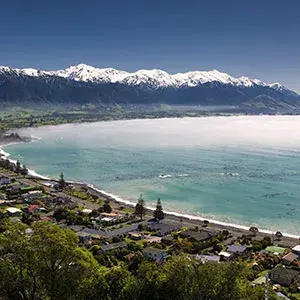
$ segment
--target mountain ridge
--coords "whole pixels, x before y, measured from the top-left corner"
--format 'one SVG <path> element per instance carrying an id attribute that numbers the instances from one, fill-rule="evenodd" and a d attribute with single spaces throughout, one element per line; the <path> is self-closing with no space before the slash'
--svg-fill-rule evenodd
<path id="1" fill-rule="evenodd" d="M 112 68 L 98 68 L 81 63 L 75 66 L 71 66 L 63 70 L 51 71 L 47 71 L 30 68 L 19 69 L 4 66 L 0 66 L 0 71 L 10 72 L 14 72 L 18 75 L 26 75 L 36 77 L 45 75 L 48 76 L 56 76 L 66 78 L 73 80 L 94 83 L 116 83 L 132 85 L 139 85 L 143 84 L 155 89 L 169 87 L 178 88 L 193 87 L 210 82 L 218 82 L 235 86 L 241 86 L 250 87 L 254 85 L 269 87 L 277 90 L 286 91 L 298 95 L 298 93 L 287 88 L 279 83 L 273 83 L 269 84 L 257 79 L 251 79 L 245 76 L 238 77 L 234 77 L 228 74 L 215 69 L 210 71 L 192 71 L 181 73 L 170 74 L 165 71 L 158 69 L 149 69 L 151 70 L 142 69 L 135 72 L 129 72 Z"/>
<path id="2" fill-rule="evenodd" d="M 164 71 L 156 69 L 150 70 L 141 70 L 131 73 L 110 68 L 100 69 L 82 64 L 64 70 L 52 71 L 45 71 L 28 68 L 24 69 L 16 69 L 8 67 L 0 67 L 0 105 L 5 108 L 14 107 L 25 107 L 46 109 L 50 107 L 55 108 L 87 107 L 91 104 L 95 109 L 102 110 L 106 107 L 110 107 L 118 105 L 135 107 L 140 106 L 147 107 L 164 105 L 177 106 L 216 106 L 218 110 L 222 111 L 222 107 L 229 106 L 232 112 L 253 113 L 300 113 L 300 95 L 277 83 L 268 84 L 257 79 L 250 79 L 246 77 L 236 78 L 216 70 L 210 71 L 200 71 L 181 73 L 171 75 Z"/>

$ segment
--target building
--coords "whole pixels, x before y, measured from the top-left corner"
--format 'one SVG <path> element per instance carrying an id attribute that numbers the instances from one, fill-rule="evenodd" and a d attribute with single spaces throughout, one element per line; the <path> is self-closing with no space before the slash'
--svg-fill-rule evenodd
<path id="1" fill-rule="evenodd" d="M 121 241 L 121 242 L 105 245 L 104 245 L 101 247 L 102 251 L 106 252 L 112 250 L 116 249 L 125 248 L 127 247 L 127 245 L 125 241 Z"/>
<path id="2" fill-rule="evenodd" d="M 300 271 L 293 269 L 278 267 L 276 267 L 269 272 L 269 277 L 273 282 L 281 285 L 287 287 L 291 285 L 292 283 L 296 283 L 300 288 Z"/>
<path id="3" fill-rule="evenodd" d="M 217 236 L 217 234 L 215 233 L 210 232 L 205 230 L 197 231 L 188 230 L 183 232 L 179 235 L 183 238 L 187 238 L 191 241 L 196 241 L 200 242 L 206 241 L 212 238 Z"/>
<path id="4" fill-rule="evenodd" d="M 298 255 L 300 255 L 300 245 L 296 245 L 296 246 L 292 248 L 292 252 Z"/>
<path id="5" fill-rule="evenodd" d="M 83 229 L 82 230 L 77 232 L 77 236 L 78 235 L 82 234 L 81 235 L 85 234 L 90 236 L 92 238 L 96 239 L 100 239 L 106 236 L 106 232 L 99 230 L 97 230 L 89 228 L 85 228 Z"/>
<path id="6" fill-rule="evenodd" d="M 235 254 L 239 254 L 243 253 L 249 249 L 248 247 L 241 245 L 229 245 L 227 249 L 227 252 Z"/>
<path id="7" fill-rule="evenodd" d="M 136 231 L 132 231 L 134 232 L 129 232 L 128 235 L 129 238 L 133 240 L 140 240 L 144 238 L 144 234 L 140 232 Z"/>
<path id="8" fill-rule="evenodd" d="M 195 257 L 196 259 L 201 260 L 202 263 L 211 262 L 215 263 L 219 263 L 221 257 L 216 255 L 198 255 L 198 253 Z"/>
<path id="9" fill-rule="evenodd" d="M 290 265 L 296 261 L 298 261 L 296 260 L 300 257 L 298 255 L 292 252 L 289 252 L 289 253 L 285 255 L 282 259 L 282 263 L 285 265 Z"/>
<path id="10" fill-rule="evenodd" d="M 7 214 L 10 216 L 17 217 L 17 216 L 21 216 L 22 212 L 20 209 L 14 207 L 10 207 L 6 209 Z"/>
<path id="11" fill-rule="evenodd" d="M 165 260 L 168 256 L 167 252 L 163 250 L 155 248 L 149 247 L 148 247 L 143 250 L 143 254 L 145 258 L 153 260 L 157 262 L 161 262 L 165 261 Z"/>
<path id="12" fill-rule="evenodd" d="M 158 236 L 162 237 L 167 235 L 174 231 L 176 231 L 180 229 L 181 228 L 177 225 L 170 224 L 166 223 L 158 222 L 155 222 L 148 224 L 147 228 L 148 227 L 151 231 L 155 231 L 155 234 Z"/>
<path id="13" fill-rule="evenodd" d="M 4 186 L 10 184 L 11 184 L 11 179 L 5 177 L 1 177 L 0 180 L 0 186 Z"/>

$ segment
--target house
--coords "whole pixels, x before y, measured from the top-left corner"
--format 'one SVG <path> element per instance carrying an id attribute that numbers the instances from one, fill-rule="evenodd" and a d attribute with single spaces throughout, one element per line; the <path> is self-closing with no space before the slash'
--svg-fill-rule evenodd
<path id="1" fill-rule="evenodd" d="M 140 239 L 144 238 L 144 234 L 140 232 L 136 231 L 133 231 L 128 233 L 128 237 L 133 240 L 142 240 Z"/>
<path id="2" fill-rule="evenodd" d="M 83 236 L 83 233 L 90 236 L 91 238 L 100 239 L 101 239 L 101 238 L 106 236 L 106 232 L 102 231 L 89 228 L 85 228 L 80 231 L 76 233 L 78 234 L 81 233 Z"/>
<path id="3" fill-rule="evenodd" d="M 28 209 L 27 209 L 29 213 L 38 213 L 45 212 L 46 210 L 46 209 L 37 205 L 32 204 L 30 205 L 29 205 Z"/>
<path id="4" fill-rule="evenodd" d="M 300 255 L 300 245 L 296 245 L 296 246 L 292 248 L 292 252 L 298 255 Z"/>
<path id="5" fill-rule="evenodd" d="M 11 184 L 11 179 L 5 177 L 1 177 L 0 180 L 0 186 L 4 186 L 10 184 Z"/>
<path id="6" fill-rule="evenodd" d="M 101 247 L 102 251 L 106 252 L 114 249 L 126 248 L 127 246 L 126 242 L 125 241 L 121 241 L 121 242 L 105 245 L 104 245 Z"/>
<path id="7" fill-rule="evenodd" d="M 241 245 L 229 245 L 227 249 L 227 252 L 234 254 L 239 254 L 243 253 L 249 249 L 248 247 Z"/>
<path id="8" fill-rule="evenodd" d="M 155 234 L 158 236 L 162 237 L 167 235 L 174 231 L 176 231 L 180 229 L 181 228 L 177 225 L 170 224 L 159 222 L 154 222 L 147 225 L 148 229 L 152 230 L 150 231 L 155 231 Z"/>
<path id="9" fill-rule="evenodd" d="M 10 207 L 6 209 L 7 214 L 10 216 L 16 217 L 21 216 L 22 212 L 20 209 L 14 207 Z"/>
<path id="10" fill-rule="evenodd" d="M 220 262 L 220 256 L 212 255 L 198 255 L 198 253 L 195 257 L 197 260 L 201 260 L 202 263 L 211 262 L 216 263 Z"/>
<path id="11" fill-rule="evenodd" d="M 196 231 L 188 230 L 183 232 L 179 235 L 183 238 L 187 238 L 191 241 L 195 241 L 202 242 L 210 239 L 217 236 L 217 235 L 218 234 L 203 230 L 199 231 Z"/>
<path id="12" fill-rule="evenodd" d="M 233 255 L 233 253 L 231 253 L 224 251 L 220 251 L 218 255 L 227 259 L 230 259 Z"/>
<path id="13" fill-rule="evenodd" d="M 174 240 L 172 236 L 170 235 L 166 235 L 168 236 L 164 236 L 161 240 L 161 242 L 165 244 L 166 245 L 172 245 L 174 242 Z"/>
<path id="14" fill-rule="evenodd" d="M 130 232 L 135 231 L 138 229 L 138 223 L 137 223 L 121 228 L 105 232 L 107 237 L 112 237 L 121 236 Z"/>
<path id="15" fill-rule="evenodd" d="M 143 250 L 143 254 L 145 258 L 153 260 L 157 262 L 163 262 L 168 256 L 167 252 L 163 250 L 158 249 L 150 247 L 148 247 Z"/>
<path id="16" fill-rule="evenodd" d="M 23 198 L 25 201 L 29 201 L 36 200 L 41 197 L 42 193 L 42 191 L 38 190 L 33 190 L 35 191 L 31 191 L 27 193 L 23 194 Z"/>
<path id="17" fill-rule="evenodd" d="M 280 267 L 276 267 L 269 272 L 269 278 L 274 282 L 281 285 L 286 287 L 290 286 L 290 285 L 295 282 L 300 288 L 300 271 L 293 269 L 286 268 Z"/>
<path id="18" fill-rule="evenodd" d="M 84 209 L 83 208 L 82 213 L 88 215 L 92 213 L 92 210 L 90 209 Z"/>
<path id="19" fill-rule="evenodd" d="M 90 240 L 91 242 L 92 236 L 90 234 L 82 231 L 78 231 L 77 233 L 76 231 L 76 234 L 79 238 L 80 242 L 86 245 L 89 244 Z"/>
<path id="20" fill-rule="evenodd" d="M 79 225 L 70 225 L 69 228 L 75 232 L 77 232 L 81 231 L 84 227 L 85 226 Z"/>
<path id="21" fill-rule="evenodd" d="M 282 263 L 285 265 L 290 265 L 296 261 L 299 257 L 298 255 L 292 252 L 289 252 L 289 253 L 285 255 L 282 259 Z"/>

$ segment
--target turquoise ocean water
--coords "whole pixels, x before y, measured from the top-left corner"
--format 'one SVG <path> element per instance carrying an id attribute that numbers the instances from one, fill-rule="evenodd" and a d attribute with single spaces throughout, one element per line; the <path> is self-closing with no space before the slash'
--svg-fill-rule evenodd
<path id="1" fill-rule="evenodd" d="M 169 211 L 202 216 L 209 219 L 248 226 L 255 226 L 274 231 L 278 230 L 300 236 L 300 117 L 260 116 L 258 117 L 220 117 L 119 121 L 29 129 L 21 130 L 22 134 L 39 138 L 35 142 L 5 146 L 4 150 L 10 154 L 12 159 L 18 159 L 25 163 L 28 167 L 45 176 L 57 177 L 62 170 L 67 179 L 91 183 L 99 188 L 134 202 L 142 192 L 148 206 L 154 206 L 158 197 L 162 199 L 163 206 Z"/>

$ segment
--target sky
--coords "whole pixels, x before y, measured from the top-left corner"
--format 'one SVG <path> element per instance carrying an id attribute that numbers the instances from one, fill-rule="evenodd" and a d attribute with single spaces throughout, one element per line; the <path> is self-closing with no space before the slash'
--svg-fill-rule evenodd
<path id="1" fill-rule="evenodd" d="M 28 67 L 47 70 L 63 69 L 69 66 L 83 63 L 102 68 L 111 67 L 132 72 L 141 69 L 162 69 L 170 73 L 182 72 L 194 70 L 211 70 L 216 69 L 234 76 L 247 76 L 251 78 L 258 78 L 266 82 L 278 82 L 300 93 L 300 0 L 294 0 L 218 0 L 201 1 L 187 0 L 73 0 L 10 0 L 0 2 L 0 65 L 22 68 Z"/>

